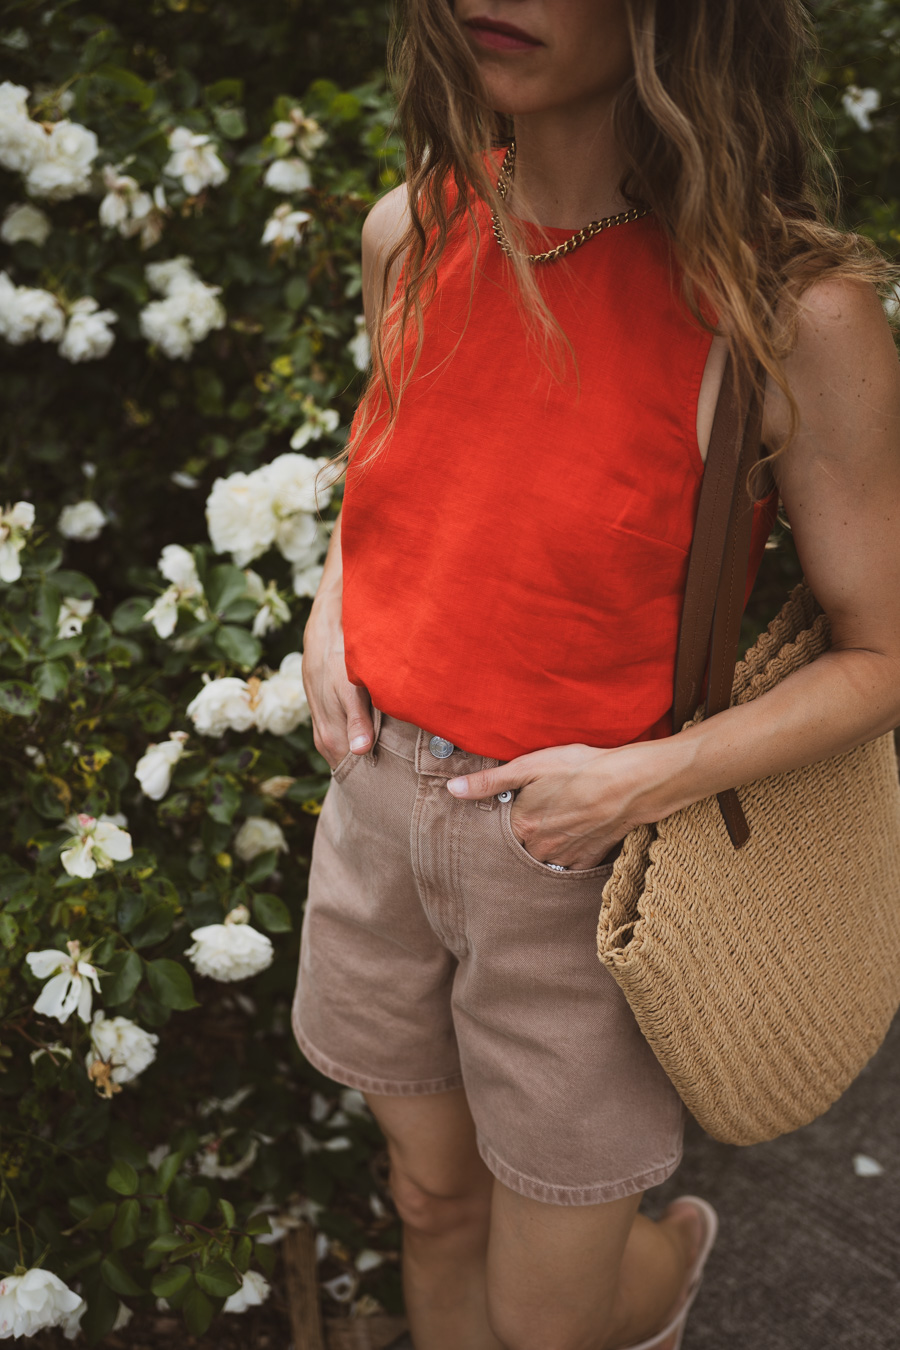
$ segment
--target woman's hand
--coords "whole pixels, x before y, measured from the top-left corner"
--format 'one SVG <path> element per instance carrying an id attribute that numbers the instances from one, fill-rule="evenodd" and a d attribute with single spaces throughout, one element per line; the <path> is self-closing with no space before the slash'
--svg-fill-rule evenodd
<path id="1" fill-rule="evenodd" d="M 528 852 L 540 862 L 560 864 L 575 871 L 599 865 L 612 848 L 637 824 L 658 819 L 661 803 L 654 799 L 663 741 L 606 749 L 574 744 L 531 752 L 497 767 L 448 781 L 447 787 L 456 796 L 476 800 L 510 789 L 519 789 L 510 817 L 513 832 Z"/>
<path id="2" fill-rule="evenodd" d="M 363 755 L 371 748 L 374 738 L 370 699 L 366 690 L 351 683 L 347 677 L 341 616 L 342 580 L 340 545 L 340 519 L 337 520 L 330 543 L 322 578 L 304 634 L 302 668 L 304 689 L 310 706 L 315 747 L 333 769 L 349 751 Z"/>

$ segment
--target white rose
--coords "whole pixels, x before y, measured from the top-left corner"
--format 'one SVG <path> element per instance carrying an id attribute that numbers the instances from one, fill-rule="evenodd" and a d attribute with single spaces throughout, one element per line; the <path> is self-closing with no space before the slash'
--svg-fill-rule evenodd
<path id="1" fill-rule="evenodd" d="M 89 598 L 84 600 L 73 597 L 66 597 L 61 600 L 57 623 L 57 636 L 62 639 L 80 635 L 85 621 L 93 611 L 94 600 Z"/>
<path id="2" fill-rule="evenodd" d="M 136 765 L 135 776 L 138 780 L 143 794 L 153 800 L 161 800 L 169 790 L 173 769 L 184 753 L 187 733 L 180 731 L 169 732 L 169 740 L 161 743 L 151 743 Z"/>
<path id="3" fill-rule="evenodd" d="M 842 95 L 842 103 L 846 113 L 854 120 L 861 129 L 868 132 L 874 128 L 869 114 L 878 110 L 881 104 L 881 94 L 876 88 L 861 88 L 851 84 Z"/>
<path id="4" fill-rule="evenodd" d="M 5 81 L 0 84 L 0 165 L 12 172 L 26 172 L 41 152 L 46 135 L 40 125 L 32 120 L 27 110 L 28 89 Z"/>
<path id="5" fill-rule="evenodd" d="M 72 832 L 72 837 L 66 841 L 69 847 L 63 850 L 60 857 L 64 870 L 70 875 L 88 879 L 92 878 L 98 870 L 110 870 L 115 861 L 125 861 L 133 856 L 132 840 L 128 832 L 120 828 L 113 818 L 98 818 L 82 813 L 68 818 L 63 827 Z"/>
<path id="6" fill-rule="evenodd" d="M 62 509 L 58 521 L 58 529 L 65 538 L 81 541 L 91 541 L 97 538 L 106 523 L 107 517 L 95 501 L 85 500 L 75 504 L 66 506 Z"/>
<path id="7" fill-rule="evenodd" d="M 51 948 L 26 954 L 26 962 L 36 977 L 47 981 L 34 1005 L 34 1011 L 52 1017 L 64 1023 L 73 1011 L 77 1011 L 79 1018 L 86 1023 L 90 1021 L 93 990 L 100 993 L 98 973 L 92 964 L 82 959 L 80 943 L 76 940 L 67 942 L 68 957 L 62 952 Z"/>
<path id="8" fill-rule="evenodd" d="M 314 564 L 293 570 L 292 577 L 294 592 L 297 596 L 310 598 L 314 597 L 321 581 L 324 569 L 324 564 Z"/>
<path id="9" fill-rule="evenodd" d="M 356 332 L 354 336 L 347 345 L 347 349 L 350 353 L 356 369 L 363 372 L 367 370 L 371 359 L 371 344 L 366 326 L 365 315 L 358 315 L 355 319 Z"/>
<path id="10" fill-rule="evenodd" d="M 139 313 L 139 324 L 142 335 L 149 341 L 159 346 L 169 359 L 187 359 L 192 353 L 194 344 L 204 339 L 210 331 L 224 327 L 227 317 L 223 306 L 216 297 L 221 288 L 196 281 L 186 286 L 177 285 L 165 299 L 151 302 Z"/>
<path id="11" fill-rule="evenodd" d="M 45 212 L 30 204 L 14 203 L 6 210 L 0 230 L 0 239 L 11 245 L 21 241 L 31 242 L 40 247 L 44 244 L 51 231 L 51 221 Z"/>
<path id="12" fill-rule="evenodd" d="M 21 1276 L 11 1275 L 0 1280 L 0 1339 L 32 1337 L 43 1330 L 63 1325 L 77 1310 L 83 1311 L 86 1306 L 83 1299 L 75 1293 L 57 1276 L 51 1272 L 40 1268 L 33 1268 Z"/>
<path id="13" fill-rule="evenodd" d="M 290 204 L 282 203 L 275 210 L 266 223 L 261 240 L 262 244 L 271 244 L 297 247 L 302 241 L 307 224 L 312 220 L 311 213 L 299 210 L 291 210 Z"/>
<path id="14" fill-rule="evenodd" d="M 258 470 L 250 474 L 236 472 L 225 478 L 216 479 L 206 503 L 206 517 L 211 542 L 216 552 L 231 552 L 237 566 L 245 566 L 266 551 L 274 541 L 277 523 L 271 506 L 271 488 L 263 470 Z"/>
<path id="15" fill-rule="evenodd" d="M 227 915 L 224 923 L 207 925 L 192 931 L 193 943 L 186 953 L 199 974 L 224 982 L 241 980 L 258 973 L 272 963 L 274 954 L 271 940 L 248 925 L 249 913 L 245 906 L 239 906 Z"/>
<path id="16" fill-rule="evenodd" d="M 258 1306 L 264 1303 L 270 1294 L 270 1285 L 263 1275 L 253 1270 L 249 1270 L 242 1275 L 242 1283 L 240 1289 L 228 1297 L 223 1305 L 222 1312 L 241 1313 L 254 1306 Z"/>
<path id="17" fill-rule="evenodd" d="M 194 132 L 185 127 L 177 127 L 169 134 L 168 145 L 172 153 L 164 168 L 164 172 L 181 180 L 186 192 L 194 196 L 208 186 L 217 186 L 227 179 L 229 171 L 217 153 L 216 147 L 208 135 Z"/>
<path id="18" fill-rule="evenodd" d="M 0 335 L 12 345 L 21 345 L 36 338 L 45 341 L 54 342 L 60 340 L 65 326 L 65 313 L 54 295 L 41 289 L 15 285 L 6 272 L 0 272 Z"/>
<path id="19" fill-rule="evenodd" d="M 312 397 L 308 396 L 301 402 L 301 409 L 305 416 L 305 420 L 293 433 L 290 443 L 292 450 L 300 449 L 310 441 L 319 439 L 327 432 L 334 431 L 339 424 L 339 415 L 335 409 L 324 409 L 317 405 Z"/>
<path id="20" fill-rule="evenodd" d="M 25 188 L 30 195 L 56 201 L 66 200 L 90 190 L 93 162 L 99 151 L 99 144 L 95 133 L 82 125 L 64 119 L 54 124 L 49 135 L 45 135 L 30 166 L 25 172 Z"/>
<path id="21" fill-rule="evenodd" d="M 90 1034 L 92 1046 L 85 1059 L 88 1070 L 98 1057 L 111 1066 L 111 1077 L 115 1083 L 124 1083 L 134 1080 L 156 1059 L 159 1036 L 148 1032 L 124 1016 L 108 1018 L 102 1010 L 97 1010 L 93 1015 Z"/>
<path id="22" fill-rule="evenodd" d="M 117 321 L 118 316 L 111 309 L 100 310 L 97 301 L 92 297 L 82 297 L 71 306 L 69 321 L 59 348 L 60 355 L 74 363 L 101 358 L 108 354 L 116 339 L 109 325 Z"/>
<path id="23" fill-rule="evenodd" d="M 252 634 L 257 637 L 262 637 L 267 633 L 283 625 L 290 617 L 290 608 L 278 592 L 276 581 L 271 581 L 267 586 L 255 571 L 249 569 L 244 572 L 247 579 L 247 596 L 260 606 L 252 624 Z"/>
<path id="24" fill-rule="evenodd" d="M 277 159 L 269 165 L 264 176 L 264 185 L 276 191 L 288 194 L 307 190 L 311 187 L 312 181 L 308 165 L 300 158 L 292 157 Z"/>
<path id="25" fill-rule="evenodd" d="M 12 507 L 0 512 L 0 580 L 8 584 L 15 582 L 21 577 L 21 569 L 20 555 L 27 543 L 27 536 L 33 527 L 35 516 L 35 509 L 32 503 L 21 500 Z"/>
<path id="26" fill-rule="evenodd" d="M 178 254 L 175 258 L 147 264 L 144 268 L 149 287 L 166 297 L 179 289 L 199 280 L 194 270 L 190 257 Z"/>
<path id="27" fill-rule="evenodd" d="M 274 850 L 288 852 L 288 845 L 282 830 L 276 822 L 260 816 L 254 816 L 246 819 L 238 830 L 234 840 L 234 850 L 241 861 L 249 862 L 261 854 Z"/>
<path id="28" fill-rule="evenodd" d="M 289 653 L 282 661 L 278 672 L 261 683 L 257 694 L 256 723 L 259 730 L 276 735 L 285 735 L 295 730 L 300 724 L 309 720 L 310 712 L 302 681 L 301 670 L 302 657 L 300 653 Z"/>
<path id="29" fill-rule="evenodd" d="M 292 564 L 295 570 L 318 561 L 322 558 L 327 548 L 329 533 L 323 522 L 319 521 L 311 514 L 299 513 L 278 522 L 276 543 L 283 557 Z"/>
<path id="30" fill-rule="evenodd" d="M 306 455 L 285 453 L 275 458 L 264 469 L 271 496 L 274 511 L 277 517 L 284 518 L 298 512 L 310 513 L 325 507 L 331 499 L 334 472 L 329 472 L 329 461 L 325 456 L 314 459 Z M 333 413 L 334 420 L 339 416 Z"/>
<path id="31" fill-rule="evenodd" d="M 163 576 L 172 583 L 156 600 L 144 616 L 143 621 L 152 623 L 158 636 L 166 640 L 176 628 L 179 608 L 185 608 L 200 618 L 208 617 L 204 594 L 193 556 L 188 550 L 179 545 L 167 545 L 163 549 L 157 566 Z"/>
<path id="32" fill-rule="evenodd" d="M 197 731 L 202 735 L 221 736 L 228 728 L 242 733 L 254 725 L 254 712 L 251 702 L 251 690 L 247 682 L 236 677 L 226 677 L 207 682 L 187 707 L 187 714 L 192 720 Z"/>

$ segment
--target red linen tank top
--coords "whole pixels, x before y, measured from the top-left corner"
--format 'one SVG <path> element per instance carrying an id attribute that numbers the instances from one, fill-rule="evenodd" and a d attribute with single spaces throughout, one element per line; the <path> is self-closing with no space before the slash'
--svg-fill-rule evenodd
<path id="1" fill-rule="evenodd" d="M 570 255 L 536 269 L 543 293 L 574 349 L 580 385 L 570 362 L 561 381 L 543 364 L 538 341 L 526 335 L 509 267 L 491 232 L 489 211 L 478 203 L 482 237 L 477 247 L 464 227 L 450 240 L 439 268 L 437 296 L 425 312 L 423 350 L 386 450 L 362 472 L 348 470 L 342 515 L 343 611 L 347 673 L 382 711 L 445 737 L 465 750 L 505 760 L 541 748 L 572 743 L 611 747 L 670 734 L 675 652 L 703 464 L 695 434 L 698 394 L 711 340 L 686 310 L 674 254 L 652 215 L 601 233 Z M 748 597 L 777 508 L 775 492 L 756 506 L 747 593 Z M 571 232 L 549 229 L 551 246 Z"/>

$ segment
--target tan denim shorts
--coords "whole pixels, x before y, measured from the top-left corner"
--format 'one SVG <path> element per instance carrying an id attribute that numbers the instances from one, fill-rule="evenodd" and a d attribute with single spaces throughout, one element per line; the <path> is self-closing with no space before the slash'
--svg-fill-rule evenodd
<path id="1" fill-rule="evenodd" d="M 479 1152 L 494 1177 L 526 1197 L 565 1206 L 605 1202 L 659 1184 L 675 1170 L 681 1157 L 685 1108 L 637 1026 L 627 1002 L 595 953 L 601 890 L 612 865 L 558 872 L 531 856 L 512 832 L 509 801 L 460 801 L 447 792 L 446 780 L 499 762 L 450 747 L 429 732 L 375 711 L 375 747 L 363 757 L 348 754 L 334 770 L 316 831 L 292 1022 L 299 1046 L 314 1066 L 337 1082 L 375 1094 L 416 1095 L 464 1087 L 476 1126 Z"/>

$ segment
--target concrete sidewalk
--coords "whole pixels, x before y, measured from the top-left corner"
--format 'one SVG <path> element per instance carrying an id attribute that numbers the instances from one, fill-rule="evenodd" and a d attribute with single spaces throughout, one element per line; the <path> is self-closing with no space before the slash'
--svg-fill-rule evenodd
<path id="1" fill-rule="evenodd" d="M 678 1193 L 696 1193 L 708 1199 L 718 1209 L 722 1227 L 684 1337 L 683 1350 L 900 1350 L 900 1018 L 879 1052 L 845 1096 L 819 1121 L 785 1138 L 744 1149 L 715 1143 L 690 1122 L 682 1167 L 669 1181 L 648 1194 L 646 1209 L 655 1216 Z M 856 1176 L 853 1155 L 866 1154 L 884 1167 L 881 1176 Z"/>

